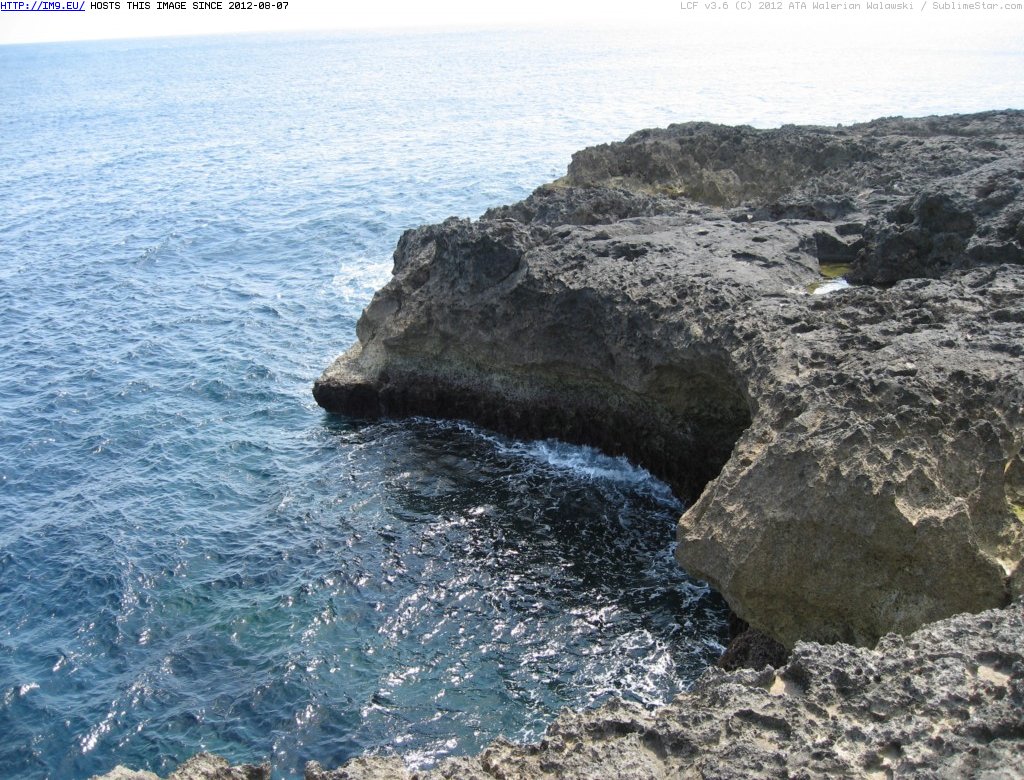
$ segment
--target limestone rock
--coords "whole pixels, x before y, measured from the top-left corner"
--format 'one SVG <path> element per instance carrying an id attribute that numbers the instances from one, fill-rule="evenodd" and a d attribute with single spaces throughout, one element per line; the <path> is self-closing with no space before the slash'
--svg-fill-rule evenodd
<path id="1" fill-rule="evenodd" d="M 314 761 L 307 763 L 304 774 L 304 780 L 408 780 L 409 774 L 402 759 L 398 757 L 374 757 L 362 756 L 352 760 L 343 767 L 331 770 L 324 769 L 319 763 Z"/>
<path id="2" fill-rule="evenodd" d="M 678 208 L 678 202 L 673 198 L 663 195 L 634 191 L 616 187 L 570 187 L 563 182 L 540 187 L 525 200 L 509 206 L 502 206 L 488 210 L 482 217 L 488 220 L 512 219 L 524 223 L 542 224 L 556 227 L 563 225 L 599 225 L 627 218 L 674 213 Z"/>
<path id="3" fill-rule="evenodd" d="M 210 753 L 199 753 L 186 761 L 168 776 L 166 780 L 271 780 L 271 769 L 269 763 L 257 765 L 249 764 L 231 765 L 227 759 Z M 107 774 L 94 776 L 93 780 L 161 780 L 156 774 L 148 771 L 135 771 L 119 765 Z"/>
<path id="4" fill-rule="evenodd" d="M 1005 604 L 1024 585 L 1024 266 L 1020 266 L 1024 113 L 1008 111 L 967 116 L 880 120 L 847 128 L 785 128 L 767 131 L 700 124 L 675 126 L 576 154 L 567 176 L 518 205 L 490 211 L 480 221 L 455 220 L 406 232 L 397 245 L 393 279 L 374 297 L 357 326 L 358 342 L 317 380 L 313 395 L 327 409 L 362 416 L 421 414 L 469 420 L 522 437 L 559 437 L 628 456 L 670 482 L 692 504 L 680 521 L 678 557 L 687 570 L 720 590 L 739 617 L 790 647 L 799 639 L 870 644 L 889 631 L 908 632 L 931 620 Z M 821 279 L 821 264 L 853 259 L 851 277 L 869 283 L 826 296 L 807 294 Z"/>
<path id="5" fill-rule="evenodd" d="M 951 269 L 988 265 L 1024 263 L 1024 251 L 1018 235 L 1024 215 L 1024 199 L 1020 196 L 1024 185 L 1024 172 L 1016 159 L 1001 159 L 959 175 L 942 179 L 871 220 L 867 226 L 861 256 L 857 258 L 853 280 L 881 284 L 918 276 L 936 277 Z"/>
<path id="6" fill-rule="evenodd" d="M 857 262 L 851 278 L 863 283 L 888 284 L 904 278 L 940 275 L 947 270 L 984 264 L 1023 263 L 1024 171 L 1020 162 L 1020 112 L 990 112 L 976 115 L 926 118 L 922 120 L 889 119 L 843 128 L 786 126 L 778 131 L 689 123 L 635 133 L 623 142 L 590 148 L 575 154 L 562 184 L 664 196 L 670 194 L 721 206 L 746 206 L 757 220 L 791 218 L 827 221 L 866 217 L 867 240 L 853 245 L 837 242 L 840 256 L 822 262 Z M 649 204 L 645 213 L 658 213 Z"/>
<path id="7" fill-rule="evenodd" d="M 122 765 L 118 765 L 111 771 L 102 775 L 94 775 L 92 780 L 160 780 L 159 776 L 152 772 L 141 770 L 133 770 Z"/>

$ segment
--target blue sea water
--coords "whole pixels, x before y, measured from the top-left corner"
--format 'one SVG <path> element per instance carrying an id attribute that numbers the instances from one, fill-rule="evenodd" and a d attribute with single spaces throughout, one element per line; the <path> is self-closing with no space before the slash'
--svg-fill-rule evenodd
<path id="1" fill-rule="evenodd" d="M 201 748 L 241 761 L 271 760 L 277 777 L 297 776 L 308 759 L 334 766 L 362 751 L 400 751 L 418 765 L 478 749 L 496 736 L 535 738 L 560 708 L 593 705 L 615 694 L 653 705 L 686 688 L 721 649 L 724 615 L 720 599 L 674 567 L 673 522 L 682 507 L 665 486 L 628 463 L 555 442 L 516 442 L 464 424 L 421 420 L 364 423 L 326 415 L 311 401 L 311 382 L 352 341 L 359 311 L 388 276 L 392 249 L 402 229 L 520 199 L 538 184 L 561 175 L 573 150 L 647 127 L 694 119 L 772 125 L 791 121 L 848 122 L 897 113 L 913 115 L 1022 105 L 1020 51 L 910 49 L 875 58 L 809 49 L 768 70 L 753 54 L 671 34 L 656 38 L 561 31 L 236 37 L 0 47 L 0 702 L 0 778 L 84 778 L 120 763 L 164 773 Z"/>

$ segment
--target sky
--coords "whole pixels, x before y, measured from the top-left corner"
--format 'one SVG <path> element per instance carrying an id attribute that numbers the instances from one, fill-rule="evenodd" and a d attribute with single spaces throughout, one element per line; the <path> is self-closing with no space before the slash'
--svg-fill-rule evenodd
<path id="1" fill-rule="evenodd" d="M 270 7 L 259 9 L 259 0 L 252 0 L 253 9 L 229 10 L 229 0 L 223 0 L 223 10 L 197 10 L 193 0 L 185 0 L 185 10 L 158 10 L 158 0 L 147 0 L 149 9 L 131 9 L 125 0 L 58 0 L 62 3 L 85 2 L 85 12 L 9 11 L 11 0 L 0 0 L 0 44 L 33 42 L 279 31 L 328 30 L 493 28 L 497 27 L 620 26 L 678 29 L 681 34 L 712 35 L 731 45 L 757 45 L 765 40 L 820 43 L 833 38 L 839 46 L 865 39 L 889 38 L 894 45 L 930 44 L 945 39 L 958 45 L 975 39 L 982 48 L 1003 47 L 1024 48 L 1024 2 L 1012 2 L 1022 10 L 990 9 L 969 11 L 961 8 L 966 0 L 907 0 L 908 10 L 812 10 L 814 0 L 770 2 L 762 0 L 483 0 L 379 0 L 372 2 L 343 2 L 335 0 L 262 0 Z M 30 6 L 43 0 L 12 0 Z M 103 2 L 119 8 L 98 8 Z M 881 0 L 892 5 L 900 0 Z"/>

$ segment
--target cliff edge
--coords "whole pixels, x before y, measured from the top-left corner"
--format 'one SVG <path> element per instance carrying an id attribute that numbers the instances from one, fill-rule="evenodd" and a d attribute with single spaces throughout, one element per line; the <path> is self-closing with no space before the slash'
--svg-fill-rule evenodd
<path id="1" fill-rule="evenodd" d="M 1023 588 L 1024 528 L 1024 112 L 1006 111 L 964 116 L 880 120 L 844 128 L 786 127 L 772 131 L 694 123 L 647 131 L 575 154 L 566 176 L 512 206 L 493 209 L 476 221 L 455 219 L 405 232 L 395 250 L 393 279 L 373 298 L 357 325 L 358 342 L 326 370 L 313 389 L 318 403 L 330 410 L 356 416 L 417 415 L 462 418 L 522 437 L 557 437 L 629 456 L 669 482 L 691 505 L 679 522 L 678 558 L 688 572 L 708 580 L 746 622 L 792 647 L 797 639 L 870 645 L 891 631 L 904 633 L 953 614 L 1005 605 Z M 814 294 L 837 272 L 853 284 L 829 295 Z"/>
<path id="2" fill-rule="evenodd" d="M 770 131 L 686 123 L 575 154 L 566 177 L 474 222 L 461 219 L 408 231 L 398 243 L 393 279 L 374 298 L 358 324 L 358 342 L 316 381 L 314 396 L 327 409 L 360 416 L 419 414 L 464 418 L 520 436 L 554 436 L 628 455 L 667 480 L 692 503 L 679 522 L 679 560 L 690 572 L 711 580 L 741 617 L 794 649 L 778 669 L 708 670 L 691 691 L 655 711 L 620 702 L 559 717 L 535 746 L 498 740 L 477 756 L 448 758 L 429 771 L 410 771 L 400 757 L 360 757 L 333 771 L 309 762 L 306 780 L 596 778 L 1021 777 L 1024 768 L 1024 356 L 1024 112 L 1005 111 L 966 116 L 879 120 L 847 128 L 785 128 Z M 253 780 L 271 777 L 270 765 L 234 765 L 203 753 L 177 768 L 171 780 Z M 156 775 L 118 767 L 101 780 L 156 780 Z M 836 274 L 854 284 L 819 296 Z"/>

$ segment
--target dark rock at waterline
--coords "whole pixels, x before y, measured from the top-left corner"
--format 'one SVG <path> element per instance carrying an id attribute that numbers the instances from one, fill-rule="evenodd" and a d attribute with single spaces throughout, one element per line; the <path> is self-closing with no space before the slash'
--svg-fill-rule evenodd
<path id="1" fill-rule="evenodd" d="M 691 124 L 650 131 L 575 155 L 567 176 L 516 205 L 492 210 L 479 221 L 455 220 L 406 232 L 396 249 L 394 277 L 374 298 L 358 324 L 358 342 L 317 380 L 313 394 L 326 409 L 364 416 L 420 414 L 469 419 L 519 436 L 554 436 L 630 456 L 667 480 L 693 504 L 680 521 L 678 558 L 688 571 L 711 582 L 745 621 L 790 647 L 800 638 L 870 644 L 889 631 L 906 632 L 951 614 L 1004 604 L 1022 588 L 1024 544 L 1024 268 L 1019 264 L 1024 206 L 1018 175 L 1024 167 L 1024 113 L 1009 111 L 964 116 L 882 120 L 846 128 L 784 128 L 773 131 Z M 852 261 L 851 278 L 869 284 L 824 297 L 808 295 L 823 262 Z"/>
<path id="2" fill-rule="evenodd" d="M 860 252 L 864 249 L 865 243 L 863 239 L 856 240 L 849 243 L 841 238 L 837 234 L 824 231 L 820 231 L 814 234 L 815 246 L 813 251 L 821 264 L 849 265 L 855 262 Z"/>
<path id="3" fill-rule="evenodd" d="M 783 645 L 762 632 L 748 627 L 732 639 L 717 663 L 718 667 L 727 671 L 734 671 L 742 668 L 759 670 L 767 666 L 774 667 L 782 666 L 787 660 L 789 653 Z"/>

